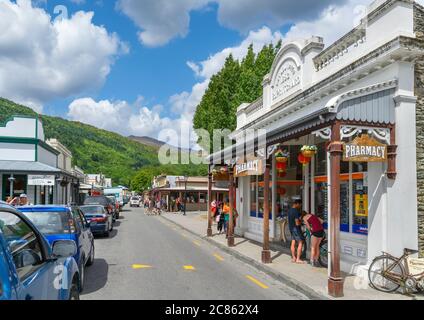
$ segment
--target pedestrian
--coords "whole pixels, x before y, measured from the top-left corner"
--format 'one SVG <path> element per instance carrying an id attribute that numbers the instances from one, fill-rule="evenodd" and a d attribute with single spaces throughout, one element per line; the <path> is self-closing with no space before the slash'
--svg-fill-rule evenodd
<path id="1" fill-rule="evenodd" d="M 305 261 L 301 260 L 302 252 L 305 239 L 302 232 L 301 227 L 302 224 L 301 219 L 301 215 L 302 201 L 299 199 L 294 201 L 293 207 L 289 209 L 288 214 L 288 219 L 289 227 L 292 239 L 291 244 L 292 263 L 302 264 L 305 264 Z"/>
<path id="2" fill-rule="evenodd" d="M 217 218 L 218 222 L 218 233 L 221 234 L 223 229 L 225 226 L 225 215 L 223 213 L 223 205 L 221 202 L 220 204 L 217 208 L 218 214 Z"/>
<path id="3" fill-rule="evenodd" d="M 230 213 L 230 208 L 228 199 L 227 198 L 223 205 L 223 213 L 225 222 L 224 225 L 224 230 L 226 234 L 226 238 L 228 238 L 229 225 Z"/>
<path id="4" fill-rule="evenodd" d="M 323 224 L 323 220 L 315 215 L 302 211 L 302 220 L 311 234 L 311 253 L 310 262 L 313 267 L 319 267 L 320 265 L 318 261 L 320 254 L 320 245 L 325 235 Z"/>
<path id="5" fill-rule="evenodd" d="M 212 216 L 214 219 L 217 215 L 218 214 L 217 209 L 217 204 L 216 200 L 213 200 L 211 203 L 211 210 Z"/>
<path id="6" fill-rule="evenodd" d="M 21 194 L 19 197 L 19 204 L 17 205 L 22 206 L 29 206 L 33 205 L 28 201 L 28 196 L 25 194 Z"/>

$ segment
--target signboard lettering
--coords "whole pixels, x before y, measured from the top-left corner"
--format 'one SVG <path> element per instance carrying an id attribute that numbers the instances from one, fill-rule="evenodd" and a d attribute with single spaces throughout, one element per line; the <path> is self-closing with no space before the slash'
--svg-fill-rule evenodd
<path id="1" fill-rule="evenodd" d="M 259 158 L 255 158 L 244 162 L 243 162 L 236 164 L 234 169 L 235 175 L 236 177 L 249 176 L 261 175 L 264 173 L 263 168 L 264 170 L 263 160 Z"/>
<path id="2" fill-rule="evenodd" d="M 354 162 L 385 162 L 387 159 L 387 145 L 380 143 L 376 140 L 372 138 L 368 135 L 362 135 L 358 137 L 353 141 L 349 143 L 344 143 L 343 161 Z"/>
<path id="3" fill-rule="evenodd" d="M 28 175 L 28 185 L 33 186 L 54 186 L 55 184 L 55 176 L 53 175 Z"/>

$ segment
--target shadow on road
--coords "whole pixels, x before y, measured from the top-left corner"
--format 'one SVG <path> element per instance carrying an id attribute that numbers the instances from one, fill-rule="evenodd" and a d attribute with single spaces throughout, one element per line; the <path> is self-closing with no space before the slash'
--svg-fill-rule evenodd
<path id="1" fill-rule="evenodd" d="M 94 264 L 90 267 L 86 269 L 86 280 L 84 286 L 84 290 L 82 295 L 92 293 L 104 288 L 108 281 L 108 276 L 109 266 L 105 259 L 95 259 Z"/>
<path id="2" fill-rule="evenodd" d="M 104 240 L 111 239 L 116 237 L 118 233 L 118 230 L 117 229 L 113 229 L 110 233 L 109 237 L 105 236 L 95 235 L 95 240 L 101 241 Z M 116 226 L 117 225 L 113 226 L 116 227 Z"/>

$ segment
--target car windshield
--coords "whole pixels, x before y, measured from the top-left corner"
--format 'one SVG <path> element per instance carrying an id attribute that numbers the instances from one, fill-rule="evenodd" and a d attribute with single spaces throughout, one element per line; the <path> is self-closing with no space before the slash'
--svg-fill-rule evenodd
<path id="1" fill-rule="evenodd" d="M 42 233 L 46 235 L 61 234 L 70 234 L 70 228 L 69 221 L 70 217 L 67 212 L 56 212 L 23 212 L 31 221 Z"/>
<path id="2" fill-rule="evenodd" d="M 91 198 L 87 198 L 84 202 L 84 204 L 99 204 L 103 206 L 107 206 L 109 202 L 108 198 L 104 197 L 89 197 Z"/>
<path id="3" fill-rule="evenodd" d="M 81 210 L 84 214 L 88 216 L 93 215 L 99 215 L 104 214 L 104 208 L 100 206 L 83 206 L 85 207 L 80 207 Z"/>

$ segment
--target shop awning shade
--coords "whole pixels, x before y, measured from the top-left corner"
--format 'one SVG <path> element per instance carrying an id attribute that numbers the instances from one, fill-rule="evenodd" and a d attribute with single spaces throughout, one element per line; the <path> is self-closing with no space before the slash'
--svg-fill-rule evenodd
<path id="1" fill-rule="evenodd" d="M 0 163 L 0 172 L 13 173 L 61 173 L 61 170 L 45 164 L 40 162 L 22 161 L 8 161 L 2 160 Z"/>

